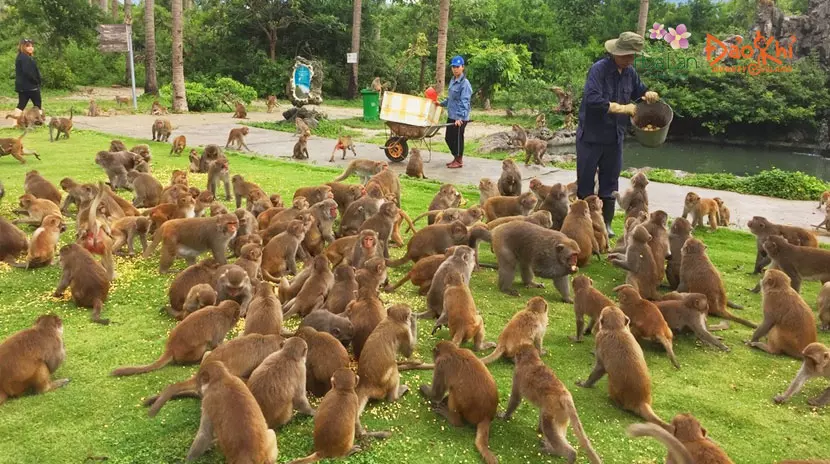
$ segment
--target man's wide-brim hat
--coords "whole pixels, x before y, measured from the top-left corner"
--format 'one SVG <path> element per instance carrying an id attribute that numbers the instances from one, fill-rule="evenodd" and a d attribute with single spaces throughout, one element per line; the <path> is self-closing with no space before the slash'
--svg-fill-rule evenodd
<path id="1" fill-rule="evenodd" d="M 644 46 L 644 38 L 638 34 L 631 32 L 624 32 L 616 39 L 610 39 L 605 42 L 605 47 L 608 52 L 613 55 L 621 55 L 644 54 L 643 50 Z"/>

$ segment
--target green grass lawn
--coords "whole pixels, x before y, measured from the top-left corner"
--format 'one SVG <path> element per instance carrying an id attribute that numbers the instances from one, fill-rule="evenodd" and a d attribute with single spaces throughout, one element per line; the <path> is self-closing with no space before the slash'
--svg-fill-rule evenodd
<path id="1" fill-rule="evenodd" d="M 37 316 L 52 311 L 64 319 L 67 360 L 55 375 L 73 379 L 67 387 L 47 394 L 11 400 L 0 408 L 0 463 L 80 463 L 91 457 L 107 457 L 110 463 L 181 463 L 199 425 L 199 403 L 192 399 L 170 401 L 155 419 L 148 418 L 141 399 L 195 373 L 195 366 L 170 367 L 148 374 L 122 378 L 109 377 L 109 372 L 119 365 L 148 363 L 159 356 L 174 321 L 158 310 L 167 303 L 166 290 L 173 276 L 159 276 L 157 257 L 148 260 L 118 258 L 117 275 L 103 314 L 114 322 L 105 328 L 89 321 L 89 312 L 51 297 L 60 276 L 57 265 L 29 272 L 0 266 L 0 340 L 31 325 Z M 830 443 L 823 432 L 830 428 L 830 409 L 809 408 L 805 400 L 828 386 L 826 381 L 814 380 L 786 406 L 775 406 L 770 398 L 785 389 L 801 364 L 793 359 L 771 356 L 745 347 L 742 342 L 752 336 L 749 329 L 736 324 L 720 334 L 733 351 L 727 354 L 701 345 L 690 336 L 677 337 L 673 346 L 683 369 L 674 370 L 662 349 L 646 342 L 644 349 L 653 379 L 654 410 L 666 420 L 681 412 L 693 412 L 736 463 L 766 463 L 785 458 L 830 457 Z M 606 378 L 593 389 L 575 387 L 575 380 L 587 378 L 593 363 L 593 338 L 577 345 L 566 338 L 574 332 L 573 307 L 562 302 L 548 280 L 544 289 L 521 290 L 521 298 L 508 297 L 496 291 L 496 273 L 490 269 L 474 274 L 471 284 L 478 308 L 485 320 L 489 340 L 495 340 L 507 321 L 531 296 L 540 295 L 550 301 L 550 323 L 544 343 L 548 353 L 543 357 L 573 394 L 582 422 L 598 453 L 608 463 L 651 463 L 663 461 L 664 449 L 653 440 L 632 440 L 625 435 L 625 426 L 641 420 L 613 406 L 608 398 Z M 369 406 L 362 420 L 369 430 L 391 429 L 394 433 L 390 440 L 364 442 L 364 451 L 350 458 L 350 462 L 402 462 L 477 463 L 481 460 L 473 445 L 474 429 L 453 427 L 430 411 L 426 401 L 414 392 L 432 377 L 428 371 L 402 373 L 411 391 L 396 404 L 378 403 Z M 44 160 L 21 165 L 9 157 L 0 158 L 0 177 L 7 191 L 0 213 L 10 219 L 27 169 L 37 169 L 55 183 L 67 175 L 81 181 L 98 181 L 105 175 L 93 162 L 95 152 L 107 147 L 111 137 L 87 131 L 73 132 L 71 140 L 49 143 L 47 131 L 41 128 L 25 137 L 26 147 L 37 149 Z M 757 322 L 761 319 L 760 297 L 745 291 L 757 282 L 751 273 L 755 250 L 754 237 L 745 233 L 721 229 L 714 233 L 698 230 L 718 268 L 724 275 L 730 299 L 748 308 L 739 314 Z M 230 153 L 231 170 L 288 199 L 297 187 L 331 181 L 336 170 Z M 491 433 L 491 447 L 502 463 L 565 462 L 538 453 L 537 411 L 525 401 L 511 422 L 495 421 Z M 313 419 L 300 416 L 279 431 L 280 462 L 307 455 L 312 447 Z M 403 179 L 403 206 L 411 215 L 424 211 L 439 184 L 434 182 Z M 153 143 L 153 173 L 166 184 L 173 169 L 187 169 L 187 157 L 168 157 L 168 144 Z M 624 280 L 624 273 L 604 261 L 594 261 L 584 270 L 606 294 Z M 511 390 L 512 363 L 500 360 L 489 367 L 499 387 L 502 410 Z M 404 302 L 421 312 L 426 303 L 409 283 L 396 293 L 381 295 L 386 304 Z M 416 355 L 427 360 L 436 341 L 449 338 L 446 329 L 431 337 L 427 323 L 421 325 Z M 814 306 L 819 284 L 812 282 L 803 285 L 803 296 Z M 211 451 L 199 463 L 224 462 L 218 451 Z M 191 175 L 191 184 L 204 187 L 205 175 Z M 464 187 L 464 195 L 473 202 L 478 197 L 474 188 Z M 394 282 L 407 270 L 407 266 L 389 272 Z M 74 232 L 74 220 L 63 238 L 68 243 Z M 0 130 L 0 137 L 17 136 L 16 130 Z M 482 260 L 494 262 L 489 250 L 482 254 Z M 125 140 L 128 146 L 147 140 Z M 821 333 L 820 341 L 830 342 L 828 335 Z M 587 462 L 582 452 L 578 462 Z"/>

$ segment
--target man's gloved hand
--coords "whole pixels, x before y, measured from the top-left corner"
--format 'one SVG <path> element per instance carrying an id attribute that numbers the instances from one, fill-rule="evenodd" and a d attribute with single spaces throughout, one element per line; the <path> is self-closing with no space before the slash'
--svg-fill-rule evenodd
<path id="1" fill-rule="evenodd" d="M 614 102 L 609 103 L 609 113 L 623 114 L 627 114 L 633 116 L 635 115 L 636 111 L 636 105 L 632 103 L 622 105 Z"/>
<path id="2" fill-rule="evenodd" d="M 657 92 L 651 91 L 650 91 L 645 92 L 643 99 L 644 98 L 645 102 L 649 104 L 657 102 L 660 98 Z"/>

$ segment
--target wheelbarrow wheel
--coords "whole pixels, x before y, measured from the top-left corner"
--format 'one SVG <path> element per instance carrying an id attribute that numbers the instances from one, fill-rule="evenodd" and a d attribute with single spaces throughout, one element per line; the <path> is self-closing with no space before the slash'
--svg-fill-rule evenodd
<path id="1" fill-rule="evenodd" d="M 406 138 L 398 136 L 392 136 L 386 142 L 384 148 L 385 153 L 388 159 L 393 162 L 402 162 L 407 158 L 409 149 Z"/>

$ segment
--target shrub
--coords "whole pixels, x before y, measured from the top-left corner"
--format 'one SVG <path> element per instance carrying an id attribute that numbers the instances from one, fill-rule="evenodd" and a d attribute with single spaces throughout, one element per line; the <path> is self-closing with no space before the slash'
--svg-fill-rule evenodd
<path id="1" fill-rule="evenodd" d="M 219 77 L 211 87 L 220 101 L 225 103 L 232 104 L 236 101 L 243 101 L 248 104 L 257 97 L 257 93 L 254 88 L 243 84 L 229 77 Z"/>
<path id="2" fill-rule="evenodd" d="M 196 82 L 186 82 L 185 86 L 187 102 L 189 111 L 203 112 L 218 109 L 221 102 L 215 90 L 205 86 L 206 85 Z M 163 98 L 168 99 L 172 99 L 172 89 L 171 84 L 167 84 L 160 89 L 160 93 Z"/>
<path id="3" fill-rule="evenodd" d="M 38 67 L 42 76 L 43 87 L 53 89 L 61 89 L 70 90 L 74 88 L 77 83 L 76 78 L 72 70 L 66 62 L 62 60 L 38 60 Z"/>

